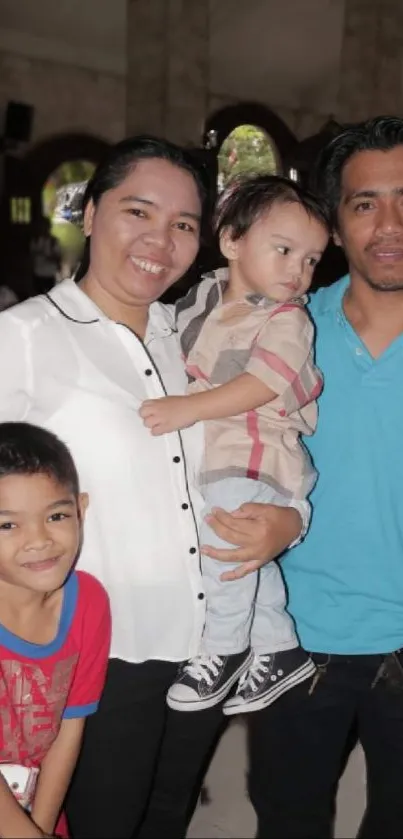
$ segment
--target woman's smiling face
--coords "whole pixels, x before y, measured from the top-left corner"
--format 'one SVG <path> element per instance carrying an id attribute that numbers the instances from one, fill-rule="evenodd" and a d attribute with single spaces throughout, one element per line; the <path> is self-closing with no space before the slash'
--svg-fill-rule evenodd
<path id="1" fill-rule="evenodd" d="M 91 236 L 91 248 L 90 273 L 105 292 L 123 304 L 145 306 L 159 298 L 167 289 L 184 275 L 193 262 L 199 249 L 200 237 L 201 202 L 196 182 L 189 172 L 163 159 L 151 158 L 138 161 L 118 186 L 105 192 L 96 207 L 91 200 L 85 210 L 84 229 L 86 236 Z"/>

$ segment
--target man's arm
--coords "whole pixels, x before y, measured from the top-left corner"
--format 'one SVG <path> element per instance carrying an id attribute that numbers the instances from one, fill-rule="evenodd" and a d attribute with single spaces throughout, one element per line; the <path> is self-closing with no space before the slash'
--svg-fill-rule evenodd
<path id="1" fill-rule="evenodd" d="M 213 510 L 210 516 L 206 519 L 209 525 L 222 540 L 233 545 L 233 548 L 220 549 L 202 545 L 201 549 L 203 553 L 222 562 L 238 563 L 238 567 L 232 571 L 225 571 L 224 563 L 221 580 L 235 580 L 255 571 L 279 556 L 290 547 L 294 545 L 303 537 L 305 524 L 309 521 L 309 501 L 300 502 L 298 507 L 282 507 L 269 504 L 245 503 L 237 510 L 231 513 L 218 508 Z"/>
<path id="2" fill-rule="evenodd" d="M 45 833 L 52 834 L 55 828 L 79 754 L 84 729 L 85 719 L 81 718 L 63 719 L 58 734 L 42 764 L 32 810 L 32 817 L 34 821 Z"/>
<path id="3" fill-rule="evenodd" d="M 24 811 L 10 790 L 3 777 L 0 774 L 0 836 L 4 839 L 42 839 L 44 834 Z"/>
<path id="4" fill-rule="evenodd" d="M 153 435 L 160 435 L 187 427 L 197 422 L 234 416 L 259 408 L 276 398 L 278 394 L 273 391 L 263 382 L 254 375 L 247 373 L 242 373 L 227 383 L 202 392 L 185 396 L 169 397 L 145 401 L 140 408 L 140 413 L 145 425 L 151 429 Z"/>

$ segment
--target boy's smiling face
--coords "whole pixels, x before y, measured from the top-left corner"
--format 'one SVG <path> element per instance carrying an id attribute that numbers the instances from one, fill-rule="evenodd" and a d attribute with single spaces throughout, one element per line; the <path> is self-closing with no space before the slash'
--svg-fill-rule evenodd
<path id="1" fill-rule="evenodd" d="M 0 588 L 2 583 L 28 591 L 43 593 L 55 591 L 62 585 L 74 563 L 80 548 L 83 517 L 88 503 L 87 494 L 81 494 L 77 497 L 68 486 L 59 483 L 56 478 L 45 473 L 29 474 L 11 474 L 0 478 Z"/>

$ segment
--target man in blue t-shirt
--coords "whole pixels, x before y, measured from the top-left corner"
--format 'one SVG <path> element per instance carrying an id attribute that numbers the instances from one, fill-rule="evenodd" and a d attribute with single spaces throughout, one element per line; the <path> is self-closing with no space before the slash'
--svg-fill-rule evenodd
<path id="1" fill-rule="evenodd" d="M 324 152 L 319 183 L 332 208 L 335 242 L 343 247 L 349 263 L 349 275 L 331 287 L 319 290 L 312 298 L 311 313 L 317 329 L 317 362 L 324 375 L 325 387 L 319 402 L 319 423 L 316 435 L 307 441 L 320 477 L 312 495 L 313 517 L 307 538 L 285 556 L 282 565 L 289 592 L 289 609 L 294 618 L 302 645 L 311 653 L 318 669 L 311 683 L 300 684 L 272 706 L 250 716 L 251 752 L 250 792 L 259 820 L 258 837 L 320 839 L 332 835 L 335 792 L 352 732 L 356 729 L 367 759 L 368 803 L 360 837 L 399 837 L 403 836 L 403 593 L 403 503 L 400 497 L 403 475 L 403 118 L 377 118 L 343 131 Z"/>

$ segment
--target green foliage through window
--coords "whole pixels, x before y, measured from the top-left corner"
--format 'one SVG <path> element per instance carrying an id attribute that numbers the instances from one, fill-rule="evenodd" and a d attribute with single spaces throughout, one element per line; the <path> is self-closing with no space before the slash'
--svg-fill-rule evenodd
<path id="1" fill-rule="evenodd" d="M 43 189 L 42 197 L 43 211 L 45 215 L 51 218 L 55 210 L 57 199 L 57 193 L 60 188 L 72 184 L 86 181 L 92 176 L 95 167 L 93 163 L 85 160 L 75 160 L 73 161 L 66 161 L 57 168 L 48 179 Z"/>
<path id="2" fill-rule="evenodd" d="M 276 174 L 278 170 L 275 147 L 266 132 L 256 126 L 250 125 L 240 125 L 235 128 L 223 143 L 218 155 L 218 184 L 220 190 L 234 177 L 239 174 Z"/>
<path id="3" fill-rule="evenodd" d="M 85 160 L 65 161 L 51 174 L 42 190 L 42 211 L 51 221 L 52 234 L 58 239 L 62 254 L 62 277 L 72 275 L 81 257 L 85 241 L 81 223 L 81 212 L 75 212 L 77 203 L 80 205 L 83 189 L 87 180 L 92 176 L 95 167 L 93 163 Z"/>

